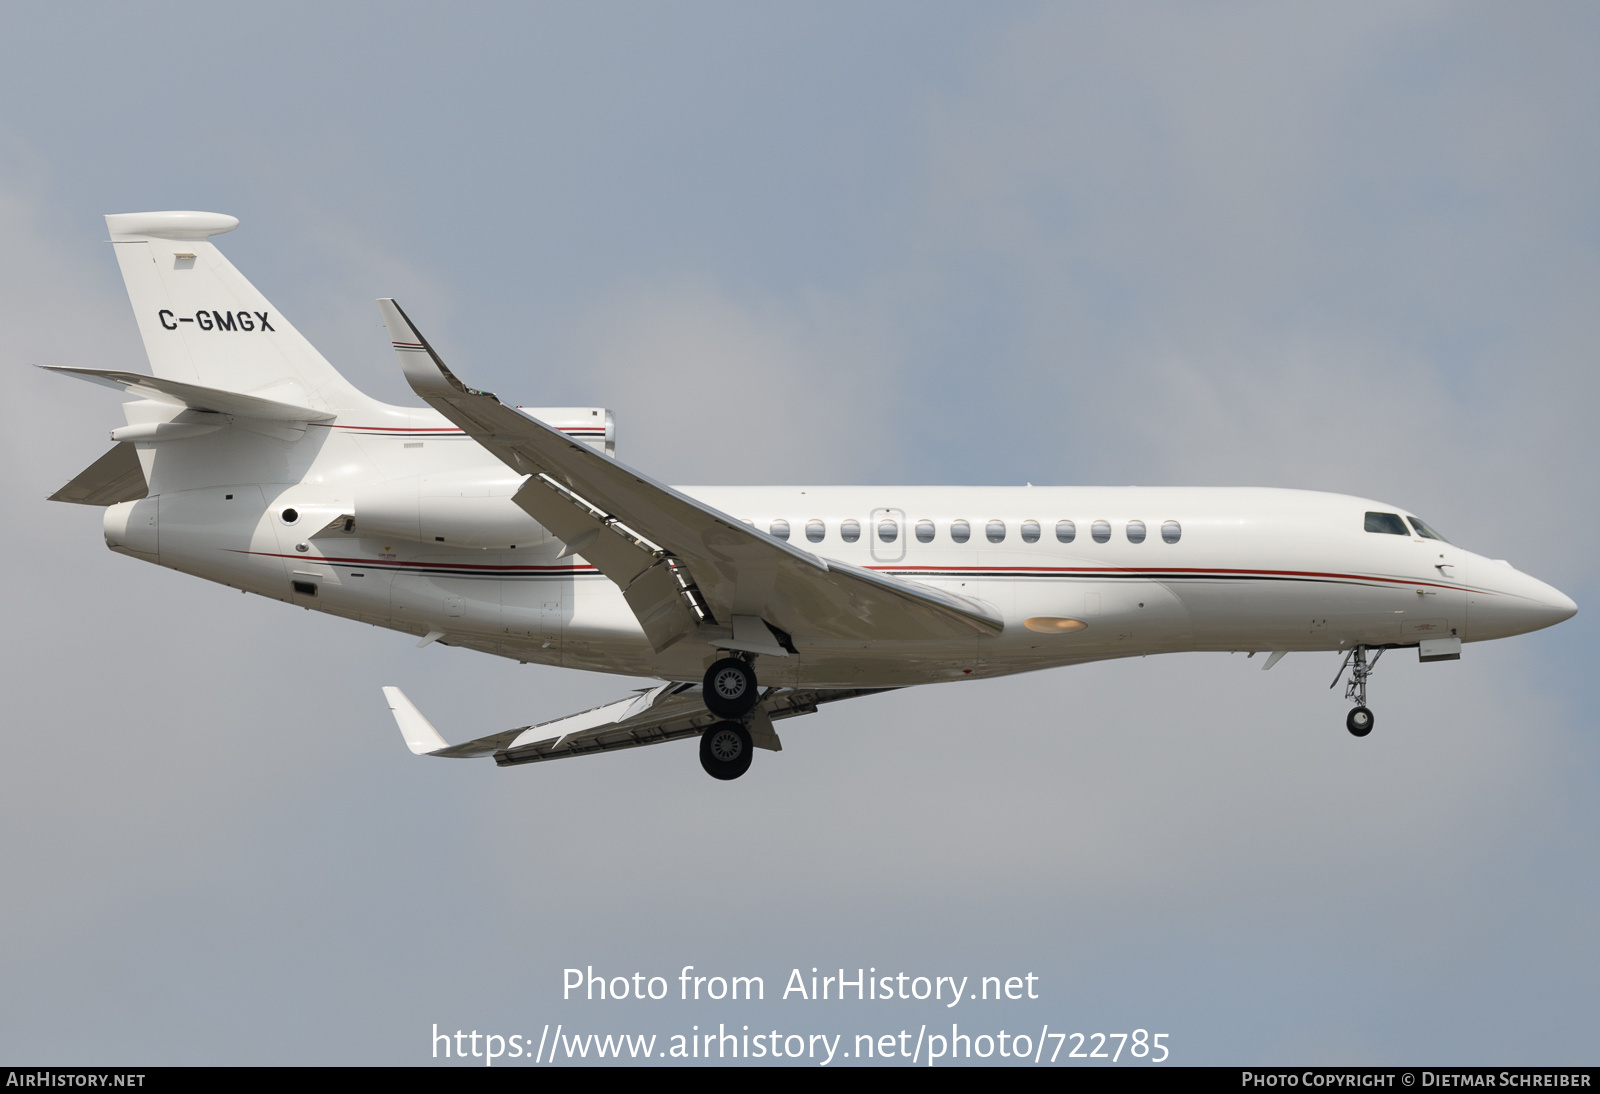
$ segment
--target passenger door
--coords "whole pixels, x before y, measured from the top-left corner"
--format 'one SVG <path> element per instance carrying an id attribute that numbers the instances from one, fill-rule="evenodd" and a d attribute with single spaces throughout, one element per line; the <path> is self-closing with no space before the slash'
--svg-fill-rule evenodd
<path id="1" fill-rule="evenodd" d="M 1467 623 L 1467 552 L 1438 537 L 1436 532 L 1424 523 L 1408 517 L 1412 531 L 1413 577 L 1417 580 L 1414 608 L 1408 607 L 1401 617 L 1401 642 L 1409 644 L 1430 638 L 1440 638 L 1465 635 Z"/>
<path id="2" fill-rule="evenodd" d="M 907 554 L 906 542 L 909 533 L 904 510 L 886 508 L 876 508 L 871 511 L 868 527 L 863 533 L 870 537 L 870 555 L 876 563 L 891 564 L 903 561 Z M 894 539 L 886 540 L 882 536 L 893 524 Z"/>

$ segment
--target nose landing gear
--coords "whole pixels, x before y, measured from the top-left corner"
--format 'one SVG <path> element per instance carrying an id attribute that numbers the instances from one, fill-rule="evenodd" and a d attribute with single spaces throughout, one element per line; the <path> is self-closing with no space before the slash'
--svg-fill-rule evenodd
<path id="1" fill-rule="evenodd" d="M 1345 695 L 1347 700 L 1356 704 L 1346 717 L 1346 728 L 1354 737 L 1364 737 L 1371 732 L 1376 718 L 1367 705 L 1367 683 L 1384 651 L 1382 647 L 1377 648 L 1369 661 L 1367 654 L 1368 646 L 1358 644 L 1346 656 L 1330 688 L 1336 686 L 1344 675 L 1346 668 L 1350 668 L 1350 678 L 1347 683 Z"/>

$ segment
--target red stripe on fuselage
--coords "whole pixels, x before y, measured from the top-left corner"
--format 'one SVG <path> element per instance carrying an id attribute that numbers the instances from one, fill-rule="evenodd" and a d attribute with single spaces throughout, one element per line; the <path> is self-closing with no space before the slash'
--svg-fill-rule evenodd
<path id="1" fill-rule="evenodd" d="M 597 568 L 590 566 L 564 565 L 497 565 L 466 563 L 446 563 L 411 561 L 380 556 L 357 557 L 312 556 L 308 554 L 288 554 L 247 551 L 233 551 L 238 553 L 259 557 L 273 557 L 311 563 L 350 565 L 387 565 L 458 570 L 470 570 L 486 572 L 535 572 L 598 573 Z"/>
<path id="2" fill-rule="evenodd" d="M 461 435 L 465 432 L 459 428 L 447 427 L 409 427 L 359 426 L 322 422 L 308 423 L 317 427 L 354 431 L 393 433 L 432 433 Z M 573 435 L 591 435 L 597 437 L 603 436 L 605 431 L 587 427 L 554 427 L 564 434 Z"/>
<path id="3" fill-rule="evenodd" d="M 903 574 L 927 573 L 1079 575 L 1113 574 L 1146 575 L 1178 574 L 1206 577 L 1252 577 L 1313 579 L 1383 583 L 1388 585 L 1419 586 L 1446 589 L 1451 591 L 1491 593 L 1490 590 L 1374 575 L 1313 571 L 1234 569 L 1180 567 L 1151 568 L 1135 567 L 935 567 L 875 566 L 866 568 L 876 571 Z M 241 551 L 236 553 L 330 564 L 353 565 L 388 565 L 432 569 L 467 570 L 489 573 L 599 573 L 594 566 L 562 565 L 502 565 L 417 561 L 379 556 L 352 557 Z"/>
<path id="4" fill-rule="evenodd" d="M 924 566 L 882 565 L 865 568 L 877 571 L 886 571 L 899 574 L 934 573 L 1065 574 L 1122 574 L 1145 575 L 1175 574 L 1222 577 L 1237 576 L 1273 577 L 1378 582 L 1389 584 L 1438 588 L 1453 591 L 1490 591 L 1417 579 L 1331 572 L 1187 567 L 1011 567 L 989 566 Z"/>

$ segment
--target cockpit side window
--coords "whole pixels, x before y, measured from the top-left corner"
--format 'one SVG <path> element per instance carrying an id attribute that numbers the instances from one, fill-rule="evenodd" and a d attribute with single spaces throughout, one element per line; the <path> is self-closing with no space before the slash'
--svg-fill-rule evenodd
<path id="1" fill-rule="evenodd" d="M 1409 536 L 1410 532 L 1398 514 L 1378 512 L 1366 512 L 1365 517 L 1365 531 L 1370 532 Z"/>
<path id="2" fill-rule="evenodd" d="M 1418 518 L 1408 515 L 1407 519 L 1418 536 L 1443 542 L 1448 542 L 1442 535 Z"/>

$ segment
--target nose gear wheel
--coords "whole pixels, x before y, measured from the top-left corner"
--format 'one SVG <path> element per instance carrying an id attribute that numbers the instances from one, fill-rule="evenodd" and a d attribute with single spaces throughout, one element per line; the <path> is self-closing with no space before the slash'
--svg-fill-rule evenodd
<path id="1" fill-rule="evenodd" d="M 1356 737 L 1363 737 L 1371 733 L 1374 723 L 1374 717 L 1371 711 L 1364 706 L 1356 706 L 1348 713 L 1346 722 L 1347 730 Z"/>

